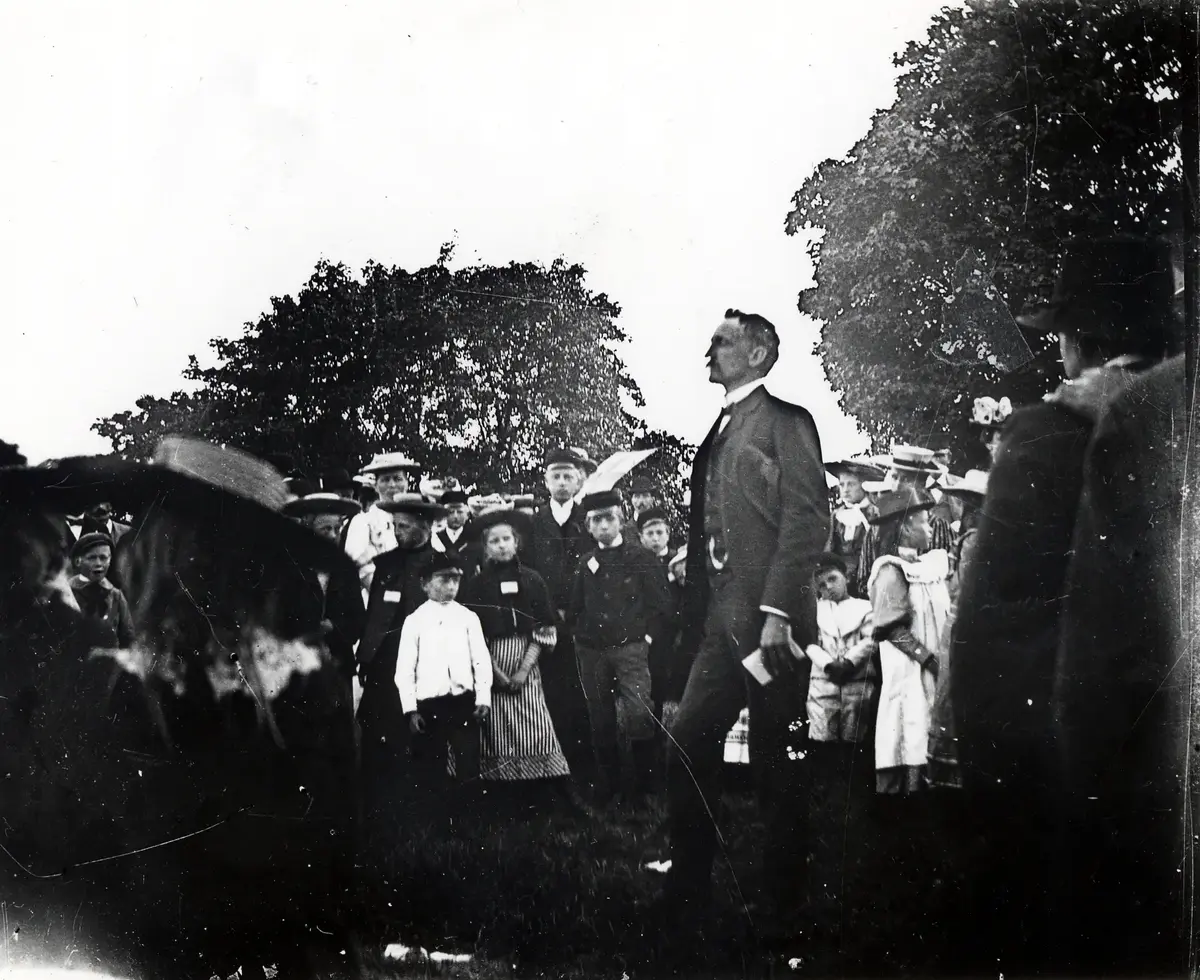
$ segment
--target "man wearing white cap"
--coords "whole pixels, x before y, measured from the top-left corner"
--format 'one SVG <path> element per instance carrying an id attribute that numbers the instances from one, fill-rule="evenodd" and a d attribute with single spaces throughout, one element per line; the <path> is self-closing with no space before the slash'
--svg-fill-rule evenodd
<path id="1" fill-rule="evenodd" d="M 364 602 L 369 592 L 374 572 L 374 561 L 377 556 L 397 547 L 391 514 L 382 509 L 379 505 L 409 492 L 409 487 L 419 469 L 419 464 L 401 452 L 378 453 L 360 472 L 374 476 L 378 500 L 362 513 L 352 518 L 346 533 L 345 550 L 358 567 L 360 580 L 364 593 Z"/>

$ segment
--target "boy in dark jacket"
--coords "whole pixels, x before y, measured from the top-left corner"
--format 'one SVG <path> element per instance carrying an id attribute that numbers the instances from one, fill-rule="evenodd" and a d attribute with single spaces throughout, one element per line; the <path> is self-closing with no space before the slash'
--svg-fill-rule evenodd
<path id="1" fill-rule="evenodd" d="M 577 656 L 586 700 L 598 773 L 597 801 L 603 806 L 613 799 L 620 784 L 620 735 L 629 740 L 637 779 L 636 792 L 640 795 L 652 789 L 655 766 L 655 723 L 649 664 L 651 646 L 669 643 L 673 613 L 665 570 L 660 561 L 637 541 L 624 539 L 620 494 L 613 490 L 585 496 L 581 508 L 597 548 L 582 558 L 576 570 L 568 616 L 576 640 Z M 619 731 L 618 718 L 625 730 Z"/>

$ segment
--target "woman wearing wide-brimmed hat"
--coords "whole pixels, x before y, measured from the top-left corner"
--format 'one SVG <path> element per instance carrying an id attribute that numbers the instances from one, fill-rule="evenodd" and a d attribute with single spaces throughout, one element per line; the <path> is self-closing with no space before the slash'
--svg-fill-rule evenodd
<path id="1" fill-rule="evenodd" d="M 303 570 L 307 595 L 320 610 L 320 617 L 331 653 L 347 684 L 351 684 L 355 674 L 354 645 L 360 640 L 365 624 L 366 612 L 357 576 L 348 577 L 343 567 L 333 574 L 310 569 Z M 313 490 L 284 505 L 283 513 L 301 522 L 332 543 L 340 545 L 346 521 L 361 512 L 356 502 L 336 492 Z"/>
<path id="2" fill-rule="evenodd" d="M 864 482 L 882 481 L 887 473 L 868 459 L 835 460 L 824 467 L 838 482 L 838 505 L 833 511 L 829 537 L 826 550 L 841 557 L 847 564 L 847 578 L 852 596 L 861 597 L 858 575 L 859 560 L 869 529 L 868 519 L 874 514 L 874 508 L 864 487 Z"/>
<path id="3" fill-rule="evenodd" d="M 344 920 L 353 865 L 353 743 L 332 658 L 321 637 L 319 618 L 290 602 L 298 564 L 329 572 L 347 562 L 338 549 L 279 513 L 287 496 L 280 474 L 259 460 L 195 440 L 163 439 L 150 464 L 107 458 L 66 459 L 50 467 L 0 470 L 0 556 L 6 581 L 21 588 L 4 595 L 0 697 L 25 711 L 0 713 L 0 763 L 6 775 L 0 810 L 6 829 L 5 846 L 20 872 L 5 885 L 10 929 L 21 926 L 22 945 L 53 959 L 55 936 L 72 933 L 51 928 L 57 910 L 78 910 L 77 882 L 88 888 L 87 952 L 110 965 L 112 951 L 137 952 L 137 973 L 166 976 L 224 974 L 260 960 L 306 976 L 305 957 L 319 949 L 335 961 L 346 942 Z M 25 633 L 18 604 L 21 594 L 45 595 L 49 566 L 39 545 L 45 512 L 70 512 L 99 493 L 139 518 L 118 555 L 133 617 L 133 644 L 44 658 Z M 312 929 L 319 922 L 332 948 Z"/>
<path id="4" fill-rule="evenodd" d="M 931 486 L 947 469 L 938 461 L 938 453 L 934 450 L 910 445 L 896 444 L 889 455 L 875 458 L 874 462 L 887 464 L 886 478 L 880 482 L 869 481 L 863 485 L 873 498 L 876 506 L 883 495 L 895 490 L 905 488 L 913 489 L 921 499 L 929 501 L 931 510 L 937 503 L 931 492 Z M 859 559 L 856 589 L 860 595 L 867 596 L 867 581 L 876 559 L 881 553 L 877 550 L 875 534 L 866 534 Z M 948 554 L 953 548 L 954 534 L 947 519 L 931 513 L 929 519 L 932 537 L 930 544 L 931 550 L 945 550 Z"/>
<path id="5" fill-rule="evenodd" d="M 459 600 L 479 616 L 494 667 L 492 713 L 483 737 L 481 775 L 486 780 L 509 783 L 539 781 L 563 801 L 572 799 L 566 783 L 571 772 L 557 737 L 544 697 L 539 659 L 554 655 L 557 641 L 556 618 L 547 586 L 539 574 L 520 560 L 520 542 L 530 540 L 533 522 L 525 513 L 509 508 L 498 508 L 480 515 L 472 529 L 483 557 L 482 565 L 465 585 Z"/>
<path id="6" fill-rule="evenodd" d="M 998 400 L 988 396 L 974 399 L 970 423 L 980 433 L 980 440 L 987 449 L 990 461 L 994 461 L 999 448 L 1001 435 L 1005 425 L 1012 413 L 1013 407 L 1008 396 Z"/>
<path id="7" fill-rule="evenodd" d="M 881 680 L 875 738 L 877 792 L 890 795 L 915 793 L 938 781 L 939 775 L 930 761 L 932 710 L 942 671 L 948 670 L 944 641 L 951 605 L 946 583 L 949 572 L 947 553 L 931 548 L 932 532 L 927 514 L 933 502 L 908 487 L 883 495 L 871 523 L 877 529 L 879 554 L 870 573 L 868 591 L 873 610 L 873 634 L 880 647 Z"/>
<path id="8" fill-rule="evenodd" d="M 362 470 L 360 475 L 372 478 L 377 499 L 360 514 L 351 518 L 345 534 L 345 550 L 358 567 L 365 602 L 368 598 L 375 569 L 375 557 L 396 548 L 396 540 L 390 515 L 380 506 L 396 496 L 407 494 L 420 468 L 418 463 L 403 453 L 397 452 L 378 453 Z"/>

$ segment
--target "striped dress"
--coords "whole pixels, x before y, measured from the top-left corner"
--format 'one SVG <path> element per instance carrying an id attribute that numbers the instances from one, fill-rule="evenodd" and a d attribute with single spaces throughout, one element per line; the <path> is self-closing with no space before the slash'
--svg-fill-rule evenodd
<path id="1" fill-rule="evenodd" d="M 518 671 L 532 642 L 542 648 L 538 659 L 555 656 L 557 635 L 548 589 L 539 574 L 517 561 L 497 564 L 486 560 L 465 586 L 460 601 L 479 615 L 494 667 L 509 678 Z M 514 692 L 493 686 L 490 716 L 481 733 L 481 777 L 490 781 L 515 781 L 557 778 L 571 775 L 546 703 L 540 668 L 537 664 L 529 672 L 522 690 Z"/>
<path id="2" fill-rule="evenodd" d="M 491 714 L 482 734 L 481 773 L 483 779 L 512 781 L 567 776 L 570 771 L 556 734 L 545 700 L 539 667 L 535 666 L 530 672 L 524 687 L 517 693 L 497 690 L 493 692 Z M 494 666 L 510 677 L 520 667 L 531 638 L 541 646 L 544 654 L 552 651 L 556 638 L 554 626 L 535 631 L 532 635 L 512 635 L 488 640 Z"/>

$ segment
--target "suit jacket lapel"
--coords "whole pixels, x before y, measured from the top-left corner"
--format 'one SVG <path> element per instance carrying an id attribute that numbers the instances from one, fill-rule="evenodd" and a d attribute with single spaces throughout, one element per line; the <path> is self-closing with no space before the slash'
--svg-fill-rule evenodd
<path id="1" fill-rule="evenodd" d="M 741 403 L 733 407 L 729 422 L 724 431 L 719 433 L 714 440 L 714 449 L 719 449 L 735 440 L 739 433 L 758 412 L 764 403 L 766 393 L 761 387 L 753 392 Z"/>

